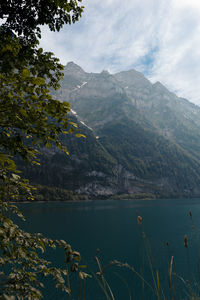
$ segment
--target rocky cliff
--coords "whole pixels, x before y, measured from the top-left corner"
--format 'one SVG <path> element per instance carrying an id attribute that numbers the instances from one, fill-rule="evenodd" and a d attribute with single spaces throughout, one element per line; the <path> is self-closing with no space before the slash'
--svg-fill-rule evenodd
<path id="1" fill-rule="evenodd" d="M 153 84 L 140 73 L 134 70 L 111 74 L 106 71 L 99 73 L 88 73 L 71 61 L 65 68 L 61 88 L 56 95 L 61 101 L 70 101 L 72 110 L 71 118 L 77 122 L 81 130 L 88 137 L 84 139 L 78 139 L 72 136 L 61 137 L 71 153 L 69 157 L 52 148 L 50 151 L 42 150 L 41 161 L 41 167 L 31 168 L 23 167 L 24 172 L 33 182 L 45 185 L 56 186 L 87 194 L 91 196 L 106 196 L 120 194 L 128 194 L 137 195 L 146 193 L 161 197 L 166 196 L 193 196 L 200 195 L 200 108 L 185 99 L 179 98 L 168 90 L 159 82 Z"/>

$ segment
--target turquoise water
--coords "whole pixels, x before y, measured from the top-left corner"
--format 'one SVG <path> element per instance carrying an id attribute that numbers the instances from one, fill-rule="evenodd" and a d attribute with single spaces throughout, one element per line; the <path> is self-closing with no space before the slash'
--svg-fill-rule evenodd
<path id="1" fill-rule="evenodd" d="M 94 274 L 99 271 L 93 257 L 98 254 L 103 266 L 115 259 L 131 265 L 139 272 L 143 274 L 148 283 L 153 287 L 153 283 L 150 265 L 146 251 L 147 246 L 155 271 L 159 269 L 159 275 L 164 294 L 169 300 L 168 275 L 168 269 L 171 256 L 174 255 L 174 263 L 173 267 L 176 274 L 175 278 L 178 294 L 176 299 L 188 299 L 186 285 L 178 278 L 189 279 L 195 284 L 194 276 L 200 282 L 198 269 L 199 265 L 199 245 L 198 238 L 200 226 L 200 199 L 172 199 L 168 200 L 139 201 L 124 200 L 80 202 L 74 203 L 61 202 L 57 203 L 31 203 L 19 205 L 27 220 L 22 226 L 27 230 L 33 232 L 41 232 L 48 237 L 56 239 L 64 239 L 72 245 L 73 249 L 80 251 L 82 256 L 82 262 L 88 266 L 87 273 Z M 106 270 L 105 277 L 112 289 L 115 299 L 125 300 L 130 298 L 130 293 L 133 299 L 157 299 L 151 289 L 146 285 L 143 291 L 142 282 L 132 271 L 124 268 L 114 267 Z M 92 300 L 106 299 L 93 275 L 93 279 L 88 279 L 86 283 L 86 300 Z M 44 291 L 45 299 L 52 300 L 68 299 L 67 296 L 53 288 L 53 285 L 48 283 L 48 288 Z M 64 256 L 61 250 L 57 252 L 48 251 L 47 256 L 60 266 L 64 263 Z M 71 281 L 74 292 L 72 299 L 78 299 L 79 284 L 72 276 Z M 188 235 L 189 249 L 184 248 L 184 235 Z M 142 226 L 137 225 L 137 214 L 143 216 Z M 142 231 L 145 231 L 146 239 L 142 239 Z M 193 215 L 193 222 L 189 216 L 189 210 Z M 188 260 L 190 270 L 188 272 Z M 192 223 L 196 224 L 193 229 Z M 169 246 L 165 245 L 168 240 Z"/>

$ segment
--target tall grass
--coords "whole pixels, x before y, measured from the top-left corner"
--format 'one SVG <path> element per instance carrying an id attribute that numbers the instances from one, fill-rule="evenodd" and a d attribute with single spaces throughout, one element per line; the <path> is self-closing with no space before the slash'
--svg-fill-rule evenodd
<path id="1" fill-rule="evenodd" d="M 183 247 L 185 247 L 186 252 L 187 278 L 185 278 L 176 272 L 175 265 L 175 259 L 170 250 L 170 256 L 168 261 L 166 262 L 168 266 L 168 272 L 167 276 L 168 280 L 167 284 L 161 280 L 161 272 L 156 268 L 150 243 L 143 227 L 143 222 L 142 217 L 138 215 L 137 220 L 141 230 L 141 235 L 143 242 L 144 253 L 146 257 L 146 264 L 143 264 L 143 268 L 138 271 L 132 265 L 116 260 L 111 261 L 103 267 L 99 255 L 94 257 L 97 268 L 97 272 L 92 274 L 102 291 L 106 300 L 133 300 L 132 292 L 132 288 L 134 285 L 134 280 L 131 285 L 120 272 L 121 268 L 130 270 L 141 282 L 141 293 L 136 300 L 142 299 L 143 300 L 149 300 L 149 296 L 146 296 L 146 290 L 151 293 L 151 299 L 160 300 L 200 300 L 200 282 L 192 272 L 191 265 L 190 249 L 189 240 L 187 234 L 183 238 Z M 125 287 L 128 293 L 124 297 L 123 299 L 119 298 L 112 289 L 111 286 L 106 278 L 111 271 L 121 282 Z M 199 243 L 198 231 L 196 229 L 193 220 L 191 211 L 189 215 L 192 222 L 192 228 L 195 232 L 195 236 Z M 151 281 L 145 277 L 147 267 L 151 275 Z M 169 241 L 165 244 L 169 249 Z M 120 270 L 116 273 L 116 267 Z M 113 267 L 115 267 L 113 272 Z"/>

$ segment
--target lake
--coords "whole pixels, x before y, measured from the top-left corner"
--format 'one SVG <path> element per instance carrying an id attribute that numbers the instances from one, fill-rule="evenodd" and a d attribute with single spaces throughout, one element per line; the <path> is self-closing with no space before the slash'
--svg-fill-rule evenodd
<path id="1" fill-rule="evenodd" d="M 105 277 L 113 292 L 114 297 L 119 300 L 134 299 L 158 299 L 150 287 L 154 289 L 154 285 L 151 267 L 154 272 L 158 271 L 160 283 L 166 298 L 169 299 L 168 271 L 171 258 L 174 255 L 173 272 L 177 275 L 173 275 L 176 294 L 176 299 L 189 299 L 186 280 L 190 280 L 193 284 L 193 289 L 198 291 L 199 273 L 199 257 L 200 199 L 170 199 L 165 200 L 124 200 L 75 202 L 28 203 L 19 205 L 27 220 L 22 227 L 31 232 L 41 232 L 48 237 L 55 239 L 64 239 L 71 244 L 73 249 L 79 251 L 82 257 L 82 263 L 87 265 L 87 273 L 92 274 L 93 278 L 86 279 L 86 300 L 93 300 L 106 299 L 99 284 L 95 274 L 98 270 L 94 257 L 98 254 L 101 264 L 105 265 L 114 260 L 129 264 L 144 277 L 147 283 L 143 282 L 136 273 L 130 269 L 114 266 L 105 270 Z M 52 284 L 48 282 L 48 287 L 44 293 L 44 299 L 53 300 L 69 299 L 66 295 L 54 288 Z M 51 250 L 46 252 L 47 257 L 53 260 L 60 267 L 64 262 L 64 254 L 59 248 L 58 252 Z M 71 281 L 74 292 L 70 299 L 78 299 L 79 284 L 72 275 Z M 188 248 L 184 247 L 184 235 L 188 235 Z M 138 215 L 142 216 L 142 225 L 138 225 L 137 220 Z M 188 214 L 192 211 L 192 220 Z M 145 231 L 145 238 L 141 235 Z"/>

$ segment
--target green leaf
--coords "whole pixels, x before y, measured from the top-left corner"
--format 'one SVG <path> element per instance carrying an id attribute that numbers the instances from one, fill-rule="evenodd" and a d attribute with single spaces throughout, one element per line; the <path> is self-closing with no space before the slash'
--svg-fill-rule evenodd
<path id="1" fill-rule="evenodd" d="M 85 138 L 87 137 L 83 134 L 77 133 L 76 136 L 77 138 L 81 138 L 81 137 Z"/>
<path id="2" fill-rule="evenodd" d="M 28 69 L 23 69 L 21 73 L 22 77 L 25 78 L 26 78 L 30 76 L 30 73 Z"/>
<path id="3" fill-rule="evenodd" d="M 16 174 L 13 173 L 12 176 L 14 180 L 18 181 L 20 178 L 20 176 Z"/>

